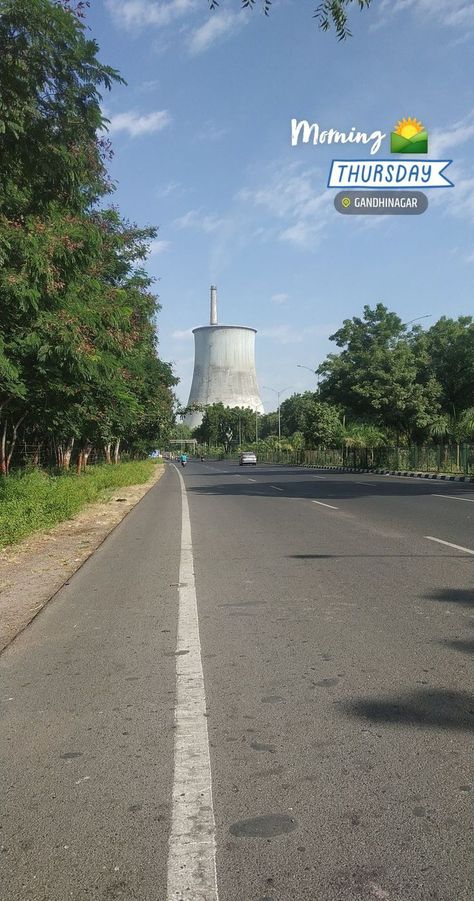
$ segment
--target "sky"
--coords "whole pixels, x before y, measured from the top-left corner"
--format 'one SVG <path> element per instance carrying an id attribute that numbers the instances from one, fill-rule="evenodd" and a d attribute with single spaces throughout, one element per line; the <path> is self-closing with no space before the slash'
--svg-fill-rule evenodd
<path id="1" fill-rule="evenodd" d="M 374 0 L 368 11 L 350 13 L 351 39 L 338 43 L 334 31 L 321 32 L 312 16 L 318 0 L 274 0 L 270 17 L 263 17 L 257 2 L 254 11 L 242 12 L 240 0 L 221 0 L 219 10 L 210 13 L 207 0 L 92 0 L 86 23 L 100 47 L 100 60 L 118 69 L 128 84 L 115 87 L 102 98 L 115 155 L 109 169 L 118 186 L 113 199 L 128 220 L 160 228 L 145 268 L 153 275 L 162 308 L 158 318 L 160 357 L 172 363 L 180 382 L 175 391 L 182 405 L 187 403 L 193 368 L 193 328 L 209 323 L 209 286 L 218 285 L 219 323 L 256 327 L 257 374 L 266 411 L 276 408 L 276 395 L 262 385 L 287 390 L 284 396 L 317 387 L 312 372 L 336 346 L 328 338 L 344 321 L 381 301 L 406 321 L 430 315 L 419 323 L 427 328 L 442 315 L 455 316 L 474 314 L 474 92 L 474 3 L 470 0 Z M 318 122 L 322 129 L 383 131 L 387 136 L 377 157 L 390 157 L 389 137 L 397 122 L 408 115 L 420 120 L 430 136 L 428 158 L 453 159 L 447 173 L 456 187 L 428 191 L 429 209 L 421 216 L 343 216 L 334 209 L 335 190 L 326 188 L 332 158 L 374 158 L 364 145 L 291 145 L 291 118 Z"/>

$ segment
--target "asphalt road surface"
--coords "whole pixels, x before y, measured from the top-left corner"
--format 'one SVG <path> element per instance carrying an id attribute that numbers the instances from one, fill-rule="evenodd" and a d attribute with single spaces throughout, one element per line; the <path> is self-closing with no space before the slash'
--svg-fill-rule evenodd
<path id="1" fill-rule="evenodd" d="M 473 649 L 474 485 L 280 467 L 190 462 L 182 475 L 170 464 L 163 478 L 0 658 L 1 729 L 0 734 L 0 898 L 4 901 L 181 901 L 470 901 L 473 897 L 472 739 L 474 716 L 470 655 Z"/>

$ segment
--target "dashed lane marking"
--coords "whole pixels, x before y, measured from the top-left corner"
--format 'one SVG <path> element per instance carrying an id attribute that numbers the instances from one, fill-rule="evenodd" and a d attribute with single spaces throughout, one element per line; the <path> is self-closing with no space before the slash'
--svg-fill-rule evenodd
<path id="1" fill-rule="evenodd" d="M 462 551 L 466 553 L 474 556 L 474 550 L 467 548 L 458 545 L 432 536 L 423 536 L 428 540 L 433 541 L 452 548 L 458 550 Z"/>
<path id="2" fill-rule="evenodd" d="M 339 508 L 335 506 L 321 502 L 320 501 L 312 500 L 312 503 L 325 507 L 336 510 L 340 509 Z"/>
<path id="3" fill-rule="evenodd" d="M 463 501 L 474 503 L 474 499 L 472 498 L 466 498 L 457 496 L 453 496 L 442 494 L 432 494 L 433 497 L 445 498 Z"/>

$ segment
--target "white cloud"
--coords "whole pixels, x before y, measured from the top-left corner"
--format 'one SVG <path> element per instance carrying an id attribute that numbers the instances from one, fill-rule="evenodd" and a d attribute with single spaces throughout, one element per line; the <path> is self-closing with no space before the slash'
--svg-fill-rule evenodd
<path id="1" fill-rule="evenodd" d="M 126 29 L 141 30 L 149 26 L 162 27 L 168 26 L 180 18 L 188 15 L 202 5 L 201 0 L 158 0 L 121 0 L 106 0 L 106 5 L 117 25 Z"/>
<path id="2" fill-rule="evenodd" d="M 157 240 L 152 241 L 149 251 L 149 255 L 152 256 L 161 254 L 167 251 L 171 247 L 171 242 L 166 240 Z"/>
<path id="3" fill-rule="evenodd" d="M 282 305 L 287 303 L 289 299 L 289 295 L 285 293 L 277 293 L 273 295 L 272 294 L 271 301 L 276 304 L 280 305 Z"/>
<path id="4" fill-rule="evenodd" d="M 202 129 L 196 134 L 195 140 L 200 143 L 213 143 L 219 141 L 228 134 L 228 128 L 224 127 L 212 122 L 203 123 Z"/>
<path id="5" fill-rule="evenodd" d="M 454 178 L 455 188 L 441 192 L 445 196 L 434 198 L 438 206 L 442 204 L 445 209 L 451 214 L 459 218 L 468 220 L 471 224 L 474 223 L 474 176 L 460 173 L 460 175 Z"/>
<path id="6" fill-rule="evenodd" d="M 210 234 L 217 231 L 225 225 L 225 220 L 212 215 L 205 215 L 196 210 L 191 210 L 174 221 L 173 225 L 179 229 L 192 228 Z"/>
<path id="7" fill-rule="evenodd" d="M 285 345 L 292 344 L 300 344 L 304 342 L 309 338 L 320 337 L 326 338 L 334 332 L 337 327 L 332 323 L 323 323 L 315 326 L 310 326 L 299 329 L 290 324 L 283 324 L 258 330 L 259 335 L 272 340 L 279 344 Z"/>
<path id="8" fill-rule="evenodd" d="M 144 82 L 140 84 L 137 90 L 144 93 L 148 92 L 153 91 L 158 87 L 159 81 L 155 79 L 155 80 L 144 81 Z"/>
<path id="9" fill-rule="evenodd" d="M 237 33 L 248 23 L 249 19 L 248 15 L 243 11 L 236 13 L 224 11 L 218 11 L 211 14 L 206 23 L 193 31 L 189 36 L 188 47 L 191 54 L 196 55 L 209 49 L 215 42 L 229 37 Z"/>
<path id="10" fill-rule="evenodd" d="M 258 330 L 259 336 L 272 339 L 281 345 L 300 343 L 303 341 L 303 336 L 302 331 L 298 331 L 288 324 L 283 324 L 281 325 Z"/>
<path id="11" fill-rule="evenodd" d="M 285 222 L 285 227 L 277 229 L 277 237 L 282 241 L 288 242 L 301 249 L 311 249 L 320 239 L 333 213 L 333 196 L 326 190 L 322 191 L 316 184 L 317 172 L 313 169 L 303 170 L 299 164 L 290 164 L 279 168 L 275 167 L 267 183 L 259 188 L 246 188 L 239 192 L 238 198 L 242 201 L 255 206 L 264 208 L 272 217 Z"/>
<path id="12" fill-rule="evenodd" d="M 429 134 L 429 151 L 431 156 L 435 157 L 447 154 L 452 154 L 454 148 L 463 144 L 472 139 L 474 135 L 474 109 L 461 120 L 444 128 L 439 128 L 431 130 Z"/>
<path id="13" fill-rule="evenodd" d="M 131 137 L 135 137 L 160 131 L 167 127 L 171 121 L 171 116 L 167 110 L 161 110 L 142 115 L 132 111 L 117 114 L 110 117 L 108 128 L 109 133 L 116 133 L 122 131 L 128 132 Z"/>
<path id="14" fill-rule="evenodd" d="M 172 332 L 171 337 L 176 340 L 190 340 L 193 336 L 192 329 L 188 329 L 184 330 L 176 330 Z"/>
<path id="15" fill-rule="evenodd" d="M 472 0 L 382 0 L 379 9 L 379 17 L 376 21 L 374 27 L 382 27 L 389 19 L 398 14 L 411 12 L 423 18 L 425 23 L 430 22 L 446 27 L 470 29 L 474 27 L 474 5 Z"/>
<path id="16" fill-rule="evenodd" d="M 462 161 L 454 161 L 447 171 L 448 177 L 454 182 L 454 188 L 432 192 L 434 196 L 430 196 L 430 205 L 442 210 L 457 218 L 466 220 L 472 225 L 474 221 L 474 173 L 471 165 L 467 165 Z M 430 155 L 434 157 L 438 156 L 449 157 L 455 148 L 474 138 L 474 110 L 471 110 L 463 119 L 429 133 L 429 147 Z"/>
<path id="17" fill-rule="evenodd" d="M 171 181 L 163 185 L 157 187 L 155 192 L 157 197 L 163 199 L 171 195 L 178 195 L 183 193 L 183 187 L 180 182 L 176 181 Z"/>

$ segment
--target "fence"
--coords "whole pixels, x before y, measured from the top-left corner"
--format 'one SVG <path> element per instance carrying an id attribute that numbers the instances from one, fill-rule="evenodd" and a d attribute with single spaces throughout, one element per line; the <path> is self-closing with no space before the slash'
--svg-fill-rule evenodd
<path id="1" fill-rule="evenodd" d="M 61 468 L 61 453 L 65 450 L 53 442 L 44 442 L 40 444 L 29 444 L 23 441 L 18 441 L 15 447 L 11 462 L 11 471 L 26 469 L 36 466 L 49 470 Z M 93 447 L 88 455 L 87 464 L 92 465 L 106 462 L 106 455 L 103 447 Z M 142 459 L 146 457 L 146 452 L 140 453 L 131 453 L 124 445 L 120 450 L 119 458 L 122 463 L 134 459 Z M 69 467 L 72 471 L 76 467 L 81 446 L 77 443 L 73 446 L 70 456 Z M 113 460 L 113 446 L 111 452 Z"/>
<path id="2" fill-rule="evenodd" d="M 474 475 L 474 444 L 446 445 L 434 445 L 392 446 L 386 446 L 378 448 L 320 448 L 302 451 L 276 450 L 260 446 L 257 451 L 259 462 L 266 462 L 321 466 L 344 466 L 365 469 L 375 469 L 382 468 L 399 471 L 415 471 L 432 473 L 461 474 Z M 215 448 L 207 452 L 221 459 L 225 458 L 223 453 L 219 453 Z M 238 453 L 234 451 L 226 458 L 235 459 Z"/>

